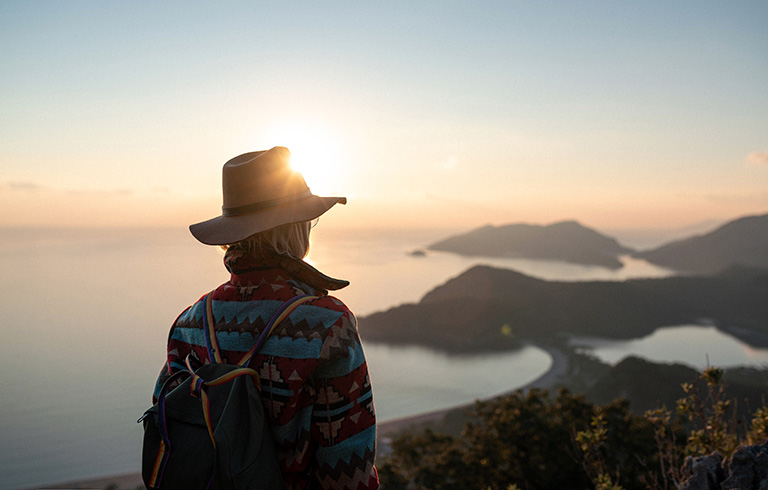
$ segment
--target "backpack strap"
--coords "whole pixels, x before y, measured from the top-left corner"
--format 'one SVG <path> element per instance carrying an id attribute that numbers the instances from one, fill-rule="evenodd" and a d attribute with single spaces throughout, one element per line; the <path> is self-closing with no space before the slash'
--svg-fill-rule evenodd
<path id="1" fill-rule="evenodd" d="M 182 370 L 176 372 L 165 381 L 159 394 L 157 403 L 158 425 L 158 430 L 160 437 L 159 447 L 148 483 L 149 488 L 155 488 L 159 487 L 161 481 L 171 452 L 171 442 L 168 435 L 166 415 L 165 399 L 167 394 L 176 381 L 182 377 L 191 375 L 188 371 Z M 137 422 L 142 422 L 150 413 L 149 409 Z"/>
<path id="2" fill-rule="evenodd" d="M 247 366 L 253 356 L 261 347 L 277 326 L 286 318 L 300 305 L 305 302 L 318 298 L 318 296 L 306 295 L 301 295 L 290 299 L 281 305 L 279 309 L 275 313 L 263 330 L 254 346 L 243 356 L 238 364 L 241 366 Z"/>
<path id="3" fill-rule="evenodd" d="M 306 295 L 299 295 L 284 302 L 278 309 L 267 324 L 254 345 L 241 359 L 238 363 L 241 366 L 247 366 L 254 354 L 258 351 L 269 336 L 279 324 L 293 312 L 293 310 L 303 303 L 318 298 L 318 296 Z M 203 303 L 203 323 L 207 349 L 210 361 L 216 363 L 222 363 L 221 351 L 219 347 L 216 335 L 212 309 L 212 299 L 213 291 L 207 294 Z"/>
<path id="4" fill-rule="evenodd" d="M 210 361 L 216 363 L 222 363 L 223 361 L 218 344 L 216 335 L 212 309 L 212 296 L 214 291 L 207 294 L 203 303 L 203 322 L 207 349 Z"/>

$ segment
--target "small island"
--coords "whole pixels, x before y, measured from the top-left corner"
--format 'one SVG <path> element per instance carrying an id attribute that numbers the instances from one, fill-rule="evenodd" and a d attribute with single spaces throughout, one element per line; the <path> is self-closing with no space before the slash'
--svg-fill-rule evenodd
<path id="1" fill-rule="evenodd" d="M 499 226 L 487 225 L 462 234 L 452 236 L 429 245 L 428 250 L 448 252 L 466 256 L 504 258 L 518 258 L 561 261 L 570 263 L 618 269 L 624 266 L 619 257 L 626 255 L 645 260 L 656 265 L 684 273 L 713 274 L 734 266 L 768 268 L 768 214 L 737 218 L 709 233 L 678 240 L 647 250 L 634 250 L 621 244 L 615 239 L 588 228 L 573 220 L 563 221 L 548 225 L 514 224 Z"/>
<path id="2" fill-rule="evenodd" d="M 563 261 L 576 264 L 598 266 L 614 269 L 624 267 L 618 256 L 632 253 L 634 250 L 623 246 L 616 240 L 586 227 L 575 221 L 564 221 L 544 226 L 527 224 L 513 224 L 496 227 L 489 225 L 458 235 L 450 237 L 430 245 L 429 250 L 449 252 L 467 256 L 476 256 L 510 258 L 522 258 Z"/>

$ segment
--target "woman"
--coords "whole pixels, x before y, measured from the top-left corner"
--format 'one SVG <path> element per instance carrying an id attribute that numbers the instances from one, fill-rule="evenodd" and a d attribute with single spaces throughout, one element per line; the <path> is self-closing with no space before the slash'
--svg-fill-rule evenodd
<path id="1" fill-rule="evenodd" d="M 224 359 L 236 363 L 253 345 L 275 310 L 286 301 L 298 295 L 320 296 L 303 304 L 278 326 L 251 361 L 250 366 L 260 374 L 264 411 L 269 419 L 286 488 L 361 489 L 378 488 L 378 478 L 373 464 L 375 455 L 375 415 L 367 367 L 353 314 L 340 300 L 328 295 L 328 291 L 345 287 L 349 282 L 328 277 L 304 262 L 309 246 L 310 222 L 338 203 L 347 203 L 344 197 L 317 197 L 311 193 L 302 176 L 289 167 L 290 153 L 286 148 L 276 147 L 270 150 L 243 154 L 227 162 L 223 168 L 223 207 L 221 216 L 190 226 L 191 233 L 202 243 L 221 246 L 226 250 L 224 262 L 232 278 L 212 292 L 215 331 Z M 207 347 L 201 337 L 203 297 L 183 312 L 174 323 L 169 336 L 167 362 L 157 382 L 155 398 L 166 379 L 184 366 L 188 354 L 202 363 L 209 363 Z"/>

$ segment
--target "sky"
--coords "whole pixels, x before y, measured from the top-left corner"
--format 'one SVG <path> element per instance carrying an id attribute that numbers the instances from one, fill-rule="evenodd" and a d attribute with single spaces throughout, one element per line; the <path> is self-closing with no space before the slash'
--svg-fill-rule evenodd
<path id="1" fill-rule="evenodd" d="M 672 228 L 768 212 L 768 1 L 436 1 L 382 2 L 0 1 L 0 226 L 185 226 L 220 214 L 221 165 L 240 153 L 287 145 L 315 194 L 348 196 L 349 205 L 332 209 L 321 221 L 337 226 L 470 228 L 521 222 L 543 224 L 572 218 L 595 228 Z"/>

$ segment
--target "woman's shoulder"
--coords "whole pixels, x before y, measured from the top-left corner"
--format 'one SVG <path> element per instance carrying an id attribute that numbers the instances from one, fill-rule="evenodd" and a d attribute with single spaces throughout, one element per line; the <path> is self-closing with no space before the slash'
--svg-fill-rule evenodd
<path id="1" fill-rule="evenodd" d="M 316 298 L 307 303 L 316 307 L 344 313 L 352 313 L 350 309 L 343 301 L 336 297 L 331 295 L 316 295 Z"/>
<path id="2" fill-rule="evenodd" d="M 348 306 L 341 300 L 333 296 L 327 295 L 322 295 L 304 303 L 308 307 L 300 309 L 297 313 L 305 318 L 310 326 L 329 332 L 336 329 L 343 328 L 356 330 L 357 321 L 354 315 Z"/>

